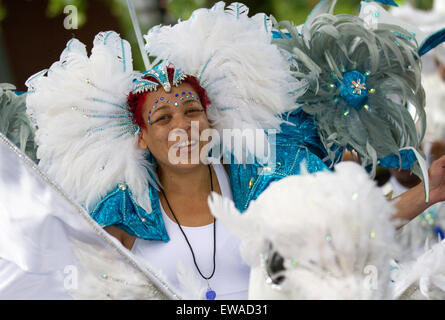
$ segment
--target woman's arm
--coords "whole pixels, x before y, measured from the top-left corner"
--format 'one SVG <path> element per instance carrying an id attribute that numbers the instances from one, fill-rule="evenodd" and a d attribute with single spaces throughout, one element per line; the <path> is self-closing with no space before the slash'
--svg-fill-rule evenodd
<path id="1" fill-rule="evenodd" d="M 430 199 L 429 203 L 425 203 L 424 184 L 423 182 L 412 188 L 398 197 L 394 199 L 397 212 L 393 217 L 393 220 L 399 220 L 401 223 L 399 227 L 415 218 L 429 207 L 432 205 L 445 200 L 445 156 L 442 156 L 441 158 L 433 162 L 429 170 L 429 183 Z"/>

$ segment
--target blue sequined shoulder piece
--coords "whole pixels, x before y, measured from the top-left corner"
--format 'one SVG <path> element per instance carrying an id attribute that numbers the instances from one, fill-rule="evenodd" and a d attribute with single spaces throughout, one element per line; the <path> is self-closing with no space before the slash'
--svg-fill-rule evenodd
<path id="1" fill-rule="evenodd" d="M 238 164 L 232 164 L 227 166 L 228 168 L 234 204 L 237 209 L 243 212 L 247 209 L 251 200 L 255 200 L 271 183 L 291 175 L 300 175 L 303 162 L 308 173 L 313 173 L 329 169 L 322 161 L 307 148 L 303 146 L 296 146 L 288 147 L 286 146 L 279 151 L 279 156 L 277 153 L 277 160 L 275 168 L 267 167 L 263 167 L 253 164 L 246 165 Z"/>
<path id="2" fill-rule="evenodd" d="M 272 182 L 277 181 L 287 176 L 300 174 L 303 162 L 308 173 L 312 173 L 324 170 L 329 170 L 327 165 L 322 160 L 327 154 L 319 138 L 318 132 L 312 117 L 299 109 L 293 113 L 282 116 L 289 122 L 282 124 L 280 132 L 276 136 L 275 142 L 276 160 L 273 167 L 262 167 L 256 164 L 240 165 L 231 164 L 227 166 L 228 168 L 233 197 L 236 208 L 242 212 L 247 209 L 251 200 L 255 200 Z"/>
<path id="3" fill-rule="evenodd" d="M 283 119 L 287 121 L 281 125 L 280 129 L 281 131 L 277 134 L 276 141 L 277 145 L 293 147 L 291 146 L 303 146 L 309 149 L 310 151 L 321 159 L 324 159 L 327 155 L 327 153 L 320 139 L 320 138 L 314 117 L 308 114 L 300 108 L 295 111 L 282 115 Z M 277 150 L 278 153 L 281 150 Z"/>
<path id="4" fill-rule="evenodd" d="M 401 150 L 400 153 L 400 157 L 396 154 L 392 154 L 383 158 L 379 159 L 378 160 L 378 164 L 380 167 L 387 168 L 398 168 L 404 170 L 408 170 L 412 169 L 413 166 L 417 159 L 413 151 L 411 150 Z"/>
<path id="5" fill-rule="evenodd" d="M 170 241 L 166 230 L 160 209 L 158 193 L 154 189 L 150 187 L 147 193 L 151 200 L 152 204 L 152 212 L 149 214 L 136 203 L 133 199 L 129 188 L 124 183 L 120 185 L 101 200 L 101 201 L 90 214 L 93 219 L 103 228 L 109 226 L 113 225 L 125 231 L 133 236 L 147 240 L 160 240 L 166 242 Z"/>

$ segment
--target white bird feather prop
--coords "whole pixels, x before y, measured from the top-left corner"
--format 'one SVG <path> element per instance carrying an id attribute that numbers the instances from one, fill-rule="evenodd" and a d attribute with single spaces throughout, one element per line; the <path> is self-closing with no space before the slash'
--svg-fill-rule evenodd
<path id="1" fill-rule="evenodd" d="M 175 26 L 157 26 L 151 29 L 145 37 L 146 43 L 146 51 L 152 56 L 156 56 L 155 64 L 161 60 L 168 60 L 188 74 L 197 77 L 206 90 L 211 102 L 207 114 L 214 127 L 221 133 L 223 129 L 278 129 L 283 120 L 280 116 L 287 111 L 297 108 L 295 101 L 300 94 L 297 89 L 303 85 L 291 75 L 289 64 L 275 45 L 271 45 L 271 22 L 265 14 L 258 14 L 250 18 L 248 16 L 248 7 L 239 3 L 233 3 L 226 8 L 224 2 L 219 2 L 211 9 L 199 9 L 193 12 L 191 18 L 185 21 L 179 21 Z M 247 145 L 251 155 L 255 153 L 252 145 Z M 241 159 L 241 155 L 233 153 L 236 159 Z M 261 159 L 261 151 L 256 153 Z"/>
<path id="2" fill-rule="evenodd" d="M 280 298 L 284 296 L 291 299 L 377 299 L 391 296 L 389 287 L 390 265 L 391 257 L 398 253 L 398 247 L 394 241 L 395 229 L 389 219 L 395 210 L 363 169 L 355 163 L 339 163 L 334 173 L 325 171 L 313 175 L 291 176 L 274 183 L 259 196 L 242 215 L 236 210 L 232 202 L 215 194 L 209 200 L 209 205 L 213 215 L 242 241 L 241 251 L 244 261 L 255 268 L 259 268 L 264 261 L 261 257 L 265 255 L 270 247 L 284 259 L 284 270 L 277 275 L 285 277 L 280 285 Z M 261 293 L 250 293 L 250 297 L 261 296 Z M 374 278 L 372 272 L 377 272 Z"/>
<path id="3" fill-rule="evenodd" d="M 58 62 L 54 63 L 49 70 L 42 71 L 28 79 L 27 84 L 29 89 L 26 102 L 28 111 L 37 125 L 36 138 L 38 145 L 37 156 L 40 160 L 39 166 L 46 172 L 84 207 L 91 212 L 97 202 L 120 183 L 126 183 L 132 191 L 134 198 L 140 206 L 150 213 L 151 205 L 146 193 L 149 182 L 154 184 L 148 172 L 149 164 L 145 159 L 144 152 L 137 147 L 137 129 L 133 123 L 126 103 L 128 94 L 132 88 L 132 81 L 135 76 L 132 66 L 131 49 L 127 41 L 121 39 L 116 32 L 101 32 L 95 38 L 91 56 L 88 57 L 84 44 L 75 39 L 69 41 Z"/>

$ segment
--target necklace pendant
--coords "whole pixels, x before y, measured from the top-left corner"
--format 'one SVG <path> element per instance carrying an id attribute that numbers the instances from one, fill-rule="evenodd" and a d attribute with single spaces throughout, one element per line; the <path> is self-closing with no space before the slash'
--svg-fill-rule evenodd
<path id="1" fill-rule="evenodd" d="M 209 300 L 215 300 L 216 296 L 216 292 L 209 287 L 208 288 L 206 292 L 206 299 Z"/>

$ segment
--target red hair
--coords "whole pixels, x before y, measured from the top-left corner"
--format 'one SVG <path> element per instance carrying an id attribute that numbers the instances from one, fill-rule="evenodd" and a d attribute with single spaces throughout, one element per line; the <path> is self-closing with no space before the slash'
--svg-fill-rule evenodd
<path id="1" fill-rule="evenodd" d="M 129 107 L 135 124 L 142 128 L 146 128 L 145 123 L 143 116 L 143 106 L 147 98 L 151 91 L 135 94 L 130 92 L 128 96 L 127 101 Z M 198 79 L 193 76 L 188 76 L 181 82 L 189 83 L 198 95 L 201 103 L 206 113 L 207 106 L 211 103 L 207 95 L 206 91 L 199 83 Z M 173 81 L 174 69 L 170 67 L 167 68 L 169 81 L 171 84 Z M 150 76 L 143 79 L 149 80 L 155 82 L 159 84 L 158 80 Z"/>

